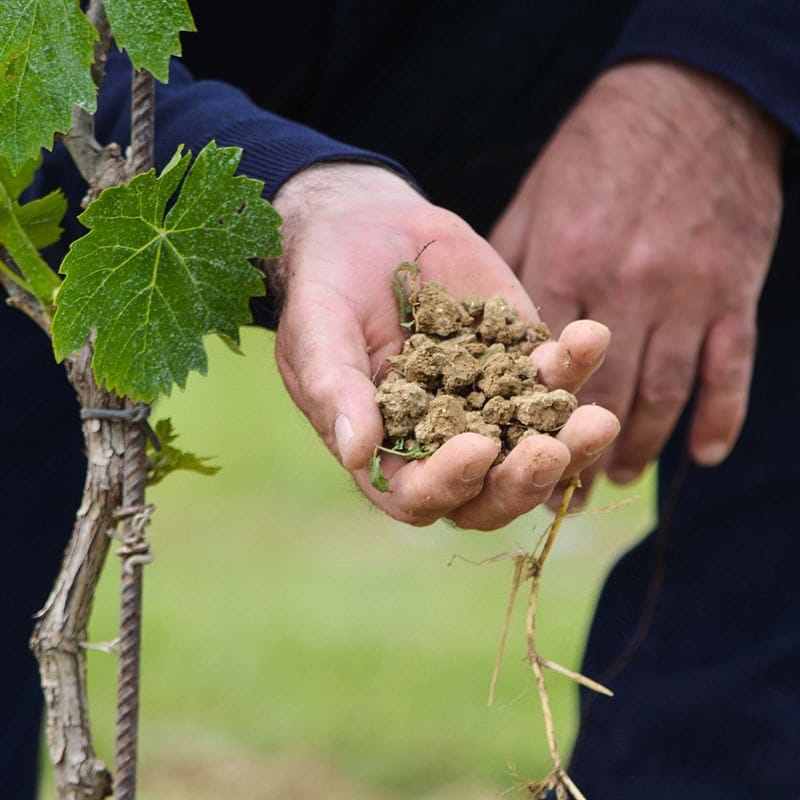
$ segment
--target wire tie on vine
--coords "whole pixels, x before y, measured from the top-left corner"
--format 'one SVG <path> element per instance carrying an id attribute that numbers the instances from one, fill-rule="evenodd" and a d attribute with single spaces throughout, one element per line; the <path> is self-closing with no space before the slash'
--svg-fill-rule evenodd
<path id="1" fill-rule="evenodd" d="M 80 412 L 80 419 L 85 420 L 95 419 L 100 420 L 119 420 L 129 424 L 141 426 L 154 449 L 158 452 L 162 447 L 161 443 L 149 422 L 150 406 L 139 403 L 134 408 L 126 409 L 82 408 Z"/>
<path id="2" fill-rule="evenodd" d="M 150 546 L 145 534 L 145 530 L 149 523 L 154 509 L 153 505 L 123 507 L 116 510 L 113 515 L 116 520 L 131 519 L 129 532 L 122 538 L 113 536 L 122 543 L 120 548 L 116 551 L 116 555 L 122 558 L 122 569 L 125 574 L 132 575 L 134 566 L 142 566 L 152 562 L 154 558 L 150 550 Z"/>

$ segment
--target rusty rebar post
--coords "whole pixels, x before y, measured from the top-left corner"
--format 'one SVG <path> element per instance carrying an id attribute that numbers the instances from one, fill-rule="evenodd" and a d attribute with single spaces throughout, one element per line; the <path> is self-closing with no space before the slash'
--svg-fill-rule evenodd
<path id="1" fill-rule="evenodd" d="M 153 76 L 147 71 L 135 71 L 132 81 L 131 136 L 131 148 L 129 162 L 129 170 L 131 177 L 152 168 L 154 164 L 155 97 L 155 82 Z"/>
<path id="2" fill-rule="evenodd" d="M 122 559 L 121 594 L 121 613 L 120 618 L 116 737 L 116 760 L 114 794 L 116 800 L 134 800 L 136 788 L 138 737 L 139 689 L 143 565 L 150 560 L 148 543 L 145 537 L 145 529 L 149 519 L 150 509 L 143 504 L 146 479 L 146 435 L 142 426 L 134 423 L 128 426 L 123 474 L 123 508 L 121 512 L 125 519 L 123 542 L 117 553 Z"/>
<path id="3" fill-rule="evenodd" d="M 148 559 L 148 546 L 144 534 L 149 515 L 144 503 L 147 473 L 146 434 L 142 424 L 128 424 L 123 483 L 123 501 L 125 516 L 123 545 L 118 553 L 123 559 L 121 590 L 116 738 L 116 761 L 114 785 L 115 800 L 134 800 L 136 791 L 138 740 L 139 688 L 142 596 L 142 566 Z M 129 159 L 129 173 L 131 177 L 152 168 L 154 160 L 155 88 L 153 76 L 144 71 L 134 71 L 132 83 L 131 149 Z"/>

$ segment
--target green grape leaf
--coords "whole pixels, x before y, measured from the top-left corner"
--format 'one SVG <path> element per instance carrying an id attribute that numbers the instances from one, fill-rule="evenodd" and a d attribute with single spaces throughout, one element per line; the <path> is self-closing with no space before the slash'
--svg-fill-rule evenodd
<path id="1" fill-rule="evenodd" d="M 235 354 L 240 356 L 245 355 L 238 343 L 234 341 L 227 336 L 223 334 L 218 334 L 218 337 L 222 342 L 229 350 Z"/>
<path id="2" fill-rule="evenodd" d="M 379 491 L 385 493 L 392 491 L 388 480 L 385 476 L 382 470 L 380 453 L 377 448 L 369 460 L 369 472 L 370 482 L 373 487 Z"/>
<path id="3" fill-rule="evenodd" d="M 43 260 L 31 235 L 41 240 L 53 234 L 52 217 L 58 211 L 57 206 L 65 208 L 66 202 L 58 199 L 55 193 L 25 206 L 21 206 L 10 194 L 4 183 L 0 180 L 0 243 L 9 253 L 19 271 L 12 269 L 11 264 L 1 263 L 0 268 L 6 275 L 35 296 L 46 310 L 50 311 L 55 293 L 61 282 L 58 276 Z M 49 221 L 43 226 L 38 225 L 46 211 Z M 32 210 L 24 211 L 30 205 L 34 206 Z M 12 183 L 13 192 L 19 188 Z M 55 226 L 61 235 L 56 221 Z"/>
<path id="4" fill-rule="evenodd" d="M 207 463 L 214 457 L 200 457 L 190 452 L 182 451 L 171 444 L 177 439 L 170 417 L 157 421 L 155 428 L 155 433 L 161 444 L 161 450 L 155 450 L 148 438 L 148 485 L 152 486 L 160 482 L 171 473 L 177 470 L 191 471 L 206 475 L 213 475 L 220 471 L 220 466 Z"/>
<path id="5" fill-rule="evenodd" d="M 202 150 L 187 176 L 191 156 L 180 148 L 158 177 L 154 169 L 137 176 L 125 185 L 106 189 L 78 218 L 91 231 L 73 243 L 60 268 L 66 277 L 58 294 L 52 341 L 58 361 L 80 348 L 92 330 L 96 331 L 93 367 L 98 384 L 146 403 L 176 384 L 183 388 L 190 371 L 205 373 L 208 364 L 202 337 L 214 332 L 239 342 L 239 327 L 252 321 L 248 298 L 265 294 L 263 275 L 248 262 L 252 258 L 276 258 L 281 251 L 280 217 L 261 196 L 262 182 L 234 175 L 243 151 L 230 147 L 218 148 L 213 141 Z M 166 213 L 166 206 L 184 180 L 172 208 Z"/>
<path id="6" fill-rule="evenodd" d="M 68 206 L 67 200 L 62 191 L 58 189 L 43 197 L 22 205 L 16 202 L 13 205 L 15 215 L 30 239 L 35 248 L 42 249 L 57 242 L 61 237 L 63 230 L 61 223 L 66 213 Z"/>
<path id="7" fill-rule="evenodd" d="M 106 11 L 118 46 L 126 51 L 136 69 L 146 69 L 162 82 L 167 82 L 170 56 L 181 54 L 180 31 L 196 31 L 193 18 L 186 0 L 160 0 L 156 3 L 151 0 L 105 0 Z"/>
<path id="8" fill-rule="evenodd" d="M 96 91 L 90 69 L 94 58 L 93 44 L 98 34 L 80 9 L 78 0 L 1 0 L 0 7 L 0 154 L 8 159 L 12 172 L 17 173 L 43 147 L 51 149 L 55 132 L 67 132 L 71 125 L 71 111 L 74 104 L 94 113 L 96 105 Z"/>
<path id="9" fill-rule="evenodd" d="M 17 200 L 21 194 L 32 182 L 36 171 L 41 166 L 41 152 L 35 157 L 27 160 L 16 174 L 12 171 L 10 163 L 6 158 L 0 157 L 0 181 L 5 187 L 7 192 L 12 200 Z"/>

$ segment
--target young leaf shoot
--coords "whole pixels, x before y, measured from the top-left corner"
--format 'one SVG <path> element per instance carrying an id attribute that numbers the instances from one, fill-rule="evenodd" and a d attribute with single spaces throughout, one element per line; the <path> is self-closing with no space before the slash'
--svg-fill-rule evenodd
<path id="1" fill-rule="evenodd" d="M 171 473 L 178 470 L 191 471 L 206 475 L 215 475 L 221 467 L 208 463 L 213 457 L 200 457 L 191 452 L 183 451 L 175 447 L 173 443 L 178 437 L 175 432 L 170 417 L 157 421 L 155 428 L 155 434 L 161 445 L 160 450 L 155 450 L 148 439 L 148 486 L 153 486 L 160 482 Z"/>

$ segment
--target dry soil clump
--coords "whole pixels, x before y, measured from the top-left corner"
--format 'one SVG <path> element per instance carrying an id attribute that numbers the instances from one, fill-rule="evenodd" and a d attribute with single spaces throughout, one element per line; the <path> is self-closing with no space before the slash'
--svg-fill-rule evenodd
<path id="1" fill-rule="evenodd" d="M 578 405 L 575 397 L 564 390 L 550 391 L 537 381 L 537 371 L 529 357 L 535 348 L 551 337 L 544 322 L 530 327 L 504 299 L 470 296 L 457 303 L 440 283 L 433 282 L 410 288 L 396 278 L 393 284 L 401 307 L 401 324 L 412 331 L 399 354 L 388 359 L 388 369 L 376 392 L 376 401 L 383 415 L 386 438 L 383 448 L 419 459 L 433 452 L 452 436 L 469 431 L 494 438 L 500 446 L 499 462 L 526 436 L 534 432 L 553 433 L 561 428 Z"/>

